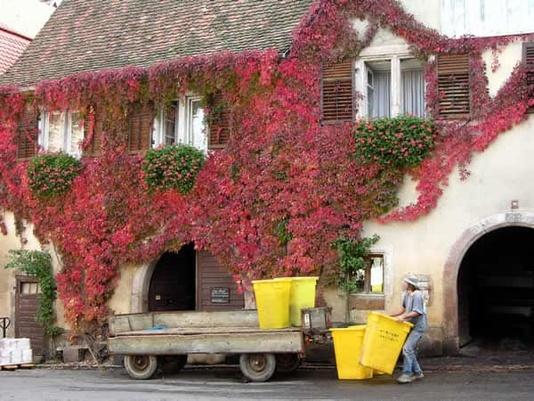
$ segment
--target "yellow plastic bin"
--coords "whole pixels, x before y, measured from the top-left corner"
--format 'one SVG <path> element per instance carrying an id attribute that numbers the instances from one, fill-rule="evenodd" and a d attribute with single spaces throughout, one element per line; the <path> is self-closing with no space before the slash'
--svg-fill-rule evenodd
<path id="1" fill-rule="evenodd" d="M 289 280 L 291 284 L 289 307 L 290 319 L 291 325 L 296 326 L 302 326 L 301 317 L 301 310 L 305 308 L 315 308 L 316 288 L 318 277 L 289 277 L 287 278 L 278 278 L 274 280 Z"/>
<path id="2" fill-rule="evenodd" d="M 401 322 L 389 316 L 376 312 L 370 312 L 368 318 L 367 326 L 363 343 L 363 347 L 360 360 L 361 364 L 375 370 L 389 374 L 393 373 L 396 363 L 405 341 L 413 325 L 411 323 Z"/>
<path id="3" fill-rule="evenodd" d="M 373 377 L 373 369 L 361 365 L 359 361 L 360 360 L 361 352 L 366 326 L 353 326 L 346 328 L 334 328 L 330 329 L 333 338 L 336 364 L 338 379 L 343 380 L 359 380 L 368 379 Z"/>
<path id="4" fill-rule="evenodd" d="M 252 280 L 258 313 L 259 325 L 261 329 L 267 329 L 286 328 L 290 326 L 289 309 L 290 290 L 291 286 L 291 280 Z"/>

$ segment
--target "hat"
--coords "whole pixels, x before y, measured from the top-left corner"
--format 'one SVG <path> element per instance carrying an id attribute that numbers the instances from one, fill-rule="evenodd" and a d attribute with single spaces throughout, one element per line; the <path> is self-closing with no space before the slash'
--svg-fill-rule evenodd
<path id="1" fill-rule="evenodd" d="M 408 275 L 402 280 L 405 282 L 412 285 L 417 289 L 420 289 L 419 279 L 414 275 Z"/>

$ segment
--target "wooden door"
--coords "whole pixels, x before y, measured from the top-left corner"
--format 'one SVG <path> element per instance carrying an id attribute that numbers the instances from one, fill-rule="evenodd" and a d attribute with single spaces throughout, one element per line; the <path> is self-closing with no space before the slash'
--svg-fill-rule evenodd
<path id="1" fill-rule="evenodd" d="M 18 338 L 29 338 L 34 357 L 43 356 L 45 351 L 45 341 L 44 328 L 36 321 L 39 302 L 40 287 L 36 278 L 27 276 L 17 276 L 16 281 L 16 296 L 15 319 L 15 336 Z"/>

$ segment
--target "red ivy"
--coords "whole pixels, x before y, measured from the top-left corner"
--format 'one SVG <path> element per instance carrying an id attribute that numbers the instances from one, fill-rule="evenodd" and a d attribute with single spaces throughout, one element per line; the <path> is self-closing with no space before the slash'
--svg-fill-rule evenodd
<path id="1" fill-rule="evenodd" d="M 62 256 L 63 267 L 57 278 L 60 297 L 65 304 L 66 318 L 77 327 L 99 323 L 108 313 L 106 305 L 113 291 L 122 264 L 152 260 L 166 250 L 175 249 L 190 241 L 214 254 L 228 267 L 237 281 L 277 275 L 329 273 L 335 267 L 336 255 L 331 243 L 339 237 L 358 238 L 363 221 L 377 216 L 392 206 L 403 172 L 377 165 L 356 163 L 352 124 L 320 126 L 320 61 L 356 56 L 360 49 L 369 44 L 379 27 L 387 27 L 410 43 L 416 55 L 425 58 L 433 53 L 470 53 L 474 118 L 467 123 L 437 122 L 440 137 L 431 156 L 412 172 L 418 179 L 419 198 L 415 204 L 388 214 L 381 221 L 413 220 L 433 210 L 454 167 L 467 165 L 474 152 L 482 152 L 501 134 L 523 120 L 528 103 L 523 67 L 519 66 L 494 99 L 489 98 L 481 53 L 486 49 L 498 49 L 518 37 L 448 39 L 420 24 L 393 0 L 317 0 L 295 31 L 291 58 L 283 59 L 273 50 L 181 58 L 145 69 L 129 67 L 121 69 L 77 74 L 60 80 L 39 83 L 33 95 L 22 94 L 15 88 L 0 88 L 0 206 L 32 222 L 40 239 L 52 241 Z M 124 136 L 125 108 L 135 102 L 162 103 L 188 91 L 204 95 L 220 94 L 232 106 L 239 128 L 225 149 L 209 155 L 192 191 L 185 196 L 173 191 L 151 193 L 146 187 L 140 156 L 126 154 Z M 83 170 L 73 183 L 71 191 L 55 202 L 35 199 L 29 190 L 25 163 L 16 161 L 15 129 L 25 105 L 53 110 L 70 108 L 84 111 L 89 136 L 83 145 L 87 147 L 96 122 L 91 110 L 105 120 L 105 138 L 101 157 L 82 159 Z M 428 107 L 434 111 L 439 100 L 434 63 L 426 68 Z M 368 18 L 368 31 L 359 37 L 352 29 L 352 18 Z M 278 232 L 282 221 L 288 233 L 288 240 L 281 241 Z"/>

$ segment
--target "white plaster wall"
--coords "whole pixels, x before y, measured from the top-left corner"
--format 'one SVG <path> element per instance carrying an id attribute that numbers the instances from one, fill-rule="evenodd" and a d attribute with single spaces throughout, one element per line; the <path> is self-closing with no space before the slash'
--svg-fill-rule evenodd
<path id="1" fill-rule="evenodd" d="M 415 18 L 426 26 L 434 29 L 439 31 L 441 26 L 440 11 L 440 0 L 401 0 L 401 3 L 406 11 L 414 15 Z"/>
<path id="2" fill-rule="evenodd" d="M 492 69 L 492 65 L 494 58 L 491 50 L 488 50 L 483 53 L 483 58 L 487 68 L 488 84 L 490 96 L 495 96 L 499 90 L 507 80 L 514 69 L 522 60 L 522 56 L 523 46 L 521 41 L 517 41 L 503 48 L 501 52 L 497 53 L 498 63 L 497 69 L 493 73 Z"/>
<path id="3" fill-rule="evenodd" d="M 457 171 L 451 175 L 449 184 L 435 209 L 428 215 L 414 222 L 383 225 L 375 222 L 366 222 L 364 229 L 364 235 L 378 234 L 382 238 L 376 246 L 389 249 L 391 263 L 386 274 L 393 278 L 392 296 L 386 297 L 386 310 L 391 311 L 397 307 L 400 296 L 400 279 L 408 272 L 430 275 L 434 284 L 432 303 L 429 307 L 429 317 L 431 325 L 441 325 L 444 307 L 442 279 L 444 266 L 452 246 L 465 230 L 476 224 L 485 217 L 510 210 L 511 200 L 519 200 L 520 210 L 534 211 L 534 164 L 530 162 L 534 149 L 534 116 L 530 116 L 528 120 L 500 136 L 484 153 L 475 155 L 469 167 L 472 175 L 466 180 L 461 182 Z M 402 204 L 409 204 L 413 199 L 413 183 L 406 183 L 400 194 Z"/>

